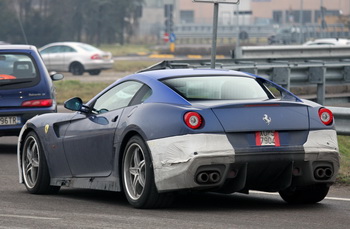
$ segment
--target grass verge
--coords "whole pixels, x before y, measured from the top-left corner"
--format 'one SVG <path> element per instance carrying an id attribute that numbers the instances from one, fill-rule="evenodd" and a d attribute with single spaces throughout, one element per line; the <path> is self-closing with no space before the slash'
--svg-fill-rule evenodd
<path id="1" fill-rule="evenodd" d="M 350 185 L 350 136 L 338 136 L 339 152 L 340 150 L 341 158 L 340 171 L 337 179 L 337 183 L 341 184 L 345 184 Z"/>
<path id="2" fill-rule="evenodd" d="M 63 81 L 58 81 L 54 82 L 54 84 L 56 88 L 56 97 L 58 104 L 62 104 L 68 99 L 74 97 L 79 97 L 85 102 L 89 101 L 94 96 L 110 84 L 109 82 L 82 82 L 78 80 L 61 80 Z"/>
<path id="3" fill-rule="evenodd" d="M 159 62 L 160 61 L 154 60 L 116 60 L 113 67 L 113 70 L 117 72 L 136 72 L 140 70 L 144 69 L 153 65 Z"/>
<path id="4" fill-rule="evenodd" d="M 135 55 L 145 55 L 149 54 L 153 52 L 152 47 L 153 46 L 145 45 L 134 45 L 130 44 L 126 45 L 114 44 L 105 44 L 98 47 L 102 50 L 106 51 L 111 52 L 114 57 L 122 56 Z"/>

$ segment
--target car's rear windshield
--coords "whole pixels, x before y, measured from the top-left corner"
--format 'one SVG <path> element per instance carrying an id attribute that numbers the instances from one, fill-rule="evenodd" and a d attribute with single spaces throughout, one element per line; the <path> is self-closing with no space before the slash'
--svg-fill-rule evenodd
<path id="1" fill-rule="evenodd" d="M 82 44 L 78 44 L 78 46 L 87 51 L 94 52 L 99 52 L 101 51 L 97 48 L 93 46 L 87 44 L 81 43 Z"/>
<path id="2" fill-rule="evenodd" d="M 253 78 L 248 77 L 232 76 L 197 76 L 195 77 L 189 77 L 173 78 L 162 80 L 162 82 L 171 88 L 182 96 L 188 100 L 251 100 L 257 99 L 262 100 L 270 98 L 261 85 Z"/>
<path id="3" fill-rule="evenodd" d="M 19 85 L 20 88 L 23 84 L 28 85 L 32 85 L 38 82 L 38 76 L 37 69 L 35 65 L 30 57 L 24 54 L 12 54 L 14 53 L 8 54 L 0 53 L 0 87 L 12 85 L 11 87 L 18 87 L 13 85 Z"/>

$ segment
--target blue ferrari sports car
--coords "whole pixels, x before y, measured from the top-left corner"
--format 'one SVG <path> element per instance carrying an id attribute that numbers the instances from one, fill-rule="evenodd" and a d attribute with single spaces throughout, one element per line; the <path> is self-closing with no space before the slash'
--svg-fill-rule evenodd
<path id="1" fill-rule="evenodd" d="M 339 156 L 337 138 L 332 114 L 330 110 L 313 102 L 301 99 L 271 81 L 255 75 L 235 71 L 206 69 L 172 69 L 139 72 L 121 79 L 112 84 L 86 103 L 77 97 L 66 101 L 65 107 L 76 112 L 39 115 L 29 120 L 21 130 L 18 147 L 19 178 L 30 193 L 57 193 L 61 186 L 124 192 L 129 203 L 136 208 L 156 208 L 168 205 L 176 192 L 190 190 L 229 193 L 239 192 L 248 194 L 250 189 L 268 192 L 279 192 L 282 199 L 289 203 L 315 203 L 324 199 L 330 187 L 335 181 L 339 168 Z"/>

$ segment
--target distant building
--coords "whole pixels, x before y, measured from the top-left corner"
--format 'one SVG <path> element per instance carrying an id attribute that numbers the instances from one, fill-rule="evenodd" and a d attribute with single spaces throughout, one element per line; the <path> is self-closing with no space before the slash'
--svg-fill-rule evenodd
<path id="1" fill-rule="evenodd" d="M 165 30 L 166 24 L 165 5 L 172 5 L 173 9 L 173 20 L 174 26 L 189 25 L 189 24 L 204 25 L 211 25 L 213 22 L 213 3 L 197 3 L 190 0 L 145 0 L 145 4 L 143 8 L 143 16 L 140 20 L 140 35 L 156 36 L 160 38 Z M 237 22 L 237 15 L 234 13 L 239 9 L 243 14 L 239 16 L 241 24 L 251 24 L 251 13 L 250 4 L 251 0 L 242 0 L 239 6 L 231 4 L 219 4 L 219 24 L 224 25 L 235 25 Z"/>
<path id="2" fill-rule="evenodd" d="M 326 17 L 345 15 L 350 15 L 350 0 L 251 0 L 251 6 L 253 13 L 253 17 L 255 21 L 263 19 L 269 19 L 274 24 L 278 24 L 282 25 L 287 24 L 300 24 L 302 19 L 302 24 L 316 24 L 320 22 L 322 15 L 321 6 L 323 9 L 323 16 Z"/>
<path id="3" fill-rule="evenodd" d="M 334 24 L 338 22 L 337 18 L 342 15 L 350 15 L 350 0 L 240 0 L 240 5 L 224 4 L 219 4 L 219 25 L 231 25 L 235 26 L 238 22 L 241 26 L 248 25 L 253 25 L 270 26 L 277 25 L 281 26 L 300 25 L 311 25 L 320 24 L 323 18 L 331 18 L 330 23 Z M 196 3 L 191 0 L 145 0 L 145 4 L 143 8 L 143 16 L 140 21 L 140 35 L 146 37 L 150 36 L 158 39 L 162 39 L 162 35 L 165 31 L 166 24 L 165 5 L 172 5 L 173 15 L 172 21 L 174 27 L 185 25 L 211 25 L 213 21 L 213 3 Z M 239 16 L 237 18 L 237 12 L 239 12 Z"/>

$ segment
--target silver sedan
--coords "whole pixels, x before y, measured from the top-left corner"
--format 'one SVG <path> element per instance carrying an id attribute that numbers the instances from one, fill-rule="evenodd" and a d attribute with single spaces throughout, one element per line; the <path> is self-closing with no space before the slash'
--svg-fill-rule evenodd
<path id="1" fill-rule="evenodd" d="M 91 45 L 83 43 L 77 42 L 55 42 L 47 45 L 39 49 L 41 55 L 44 61 L 46 66 L 49 71 L 59 71 L 70 72 L 75 75 L 81 75 L 85 72 L 87 72 L 91 75 L 96 75 L 100 74 L 101 70 L 108 69 L 112 68 L 114 63 L 111 52 L 105 52 Z"/>

